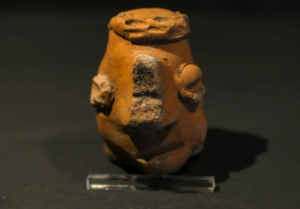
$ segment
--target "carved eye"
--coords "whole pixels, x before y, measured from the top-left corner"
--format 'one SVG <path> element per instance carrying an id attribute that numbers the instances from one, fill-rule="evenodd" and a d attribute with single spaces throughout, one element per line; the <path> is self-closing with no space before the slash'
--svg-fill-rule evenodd
<path id="1" fill-rule="evenodd" d="M 193 64 L 184 64 L 180 66 L 178 70 L 178 76 L 183 86 L 184 87 L 190 89 L 188 88 L 193 88 L 200 80 L 202 76 L 202 73 L 199 67 Z"/>

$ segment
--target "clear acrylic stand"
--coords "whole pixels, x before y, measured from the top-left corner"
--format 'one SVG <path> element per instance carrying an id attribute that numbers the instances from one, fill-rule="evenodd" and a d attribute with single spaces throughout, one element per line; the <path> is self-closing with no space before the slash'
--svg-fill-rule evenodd
<path id="1" fill-rule="evenodd" d="M 213 176 L 183 176 L 161 175 L 134 175 L 112 174 L 89 174 L 86 181 L 86 185 L 88 190 L 127 190 L 136 191 L 143 190 L 149 191 L 158 190 L 189 193 L 208 192 L 212 193 L 215 189 L 215 180 Z"/>

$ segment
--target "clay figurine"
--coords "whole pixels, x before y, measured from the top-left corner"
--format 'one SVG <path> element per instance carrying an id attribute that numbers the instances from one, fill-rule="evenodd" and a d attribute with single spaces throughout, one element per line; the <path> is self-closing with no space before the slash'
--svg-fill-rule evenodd
<path id="1" fill-rule="evenodd" d="M 194 62 L 186 36 L 189 34 L 190 30 L 187 16 L 178 12 L 157 8 L 148 8 L 132 10 L 120 13 L 111 19 L 109 25 L 109 38 L 105 54 L 99 67 L 97 75 L 93 78 L 90 102 L 95 108 L 97 113 L 96 117 L 99 130 L 104 140 L 104 151 L 111 159 L 123 164 L 137 167 L 142 172 L 148 174 L 172 174 L 179 170 L 191 156 L 198 154 L 203 148 L 204 140 L 206 136 L 207 127 L 202 99 L 205 89 L 202 83 L 202 73 L 200 69 Z"/>

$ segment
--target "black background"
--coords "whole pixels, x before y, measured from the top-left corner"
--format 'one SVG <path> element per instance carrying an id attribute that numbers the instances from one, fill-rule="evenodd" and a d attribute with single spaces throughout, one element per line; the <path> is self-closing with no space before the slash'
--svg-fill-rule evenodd
<path id="1" fill-rule="evenodd" d="M 269 208 L 288 209 L 299 208 L 300 200 L 299 178 L 300 174 L 299 141 L 300 73 L 299 53 L 300 39 L 299 27 L 300 25 L 299 4 L 288 1 L 255 0 L 235 1 L 202 0 L 176 2 L 158 1 L 43 1 L 38 3 L 31 1 L 8 1 L 0 3 L 0 188 L 0 208 L 8 209 L 75 208 L 169 209 L 228 208 Z M 104 54 L 107 41 L 107 24 L 111 18 L 121 11 L 142 7 L 162 7 L 186 13 L 190 18 L 191 33 L 189 38 L 194 58 L 202 69 L 207 90 L 204 100 L 209 129 L 205 149 L 201 155 L 192 159 L 177 175 L 214 175 L 220 188 L 217 194 L 184 194 L 161 192 L 97 192 L 85 190 L 85 179 L 88 173 L 127 173 L 124 169 L 110 162 L 102 152 L 102 142 L 95 123 L 95 111 L 89 104 L 91 81 Z"/>

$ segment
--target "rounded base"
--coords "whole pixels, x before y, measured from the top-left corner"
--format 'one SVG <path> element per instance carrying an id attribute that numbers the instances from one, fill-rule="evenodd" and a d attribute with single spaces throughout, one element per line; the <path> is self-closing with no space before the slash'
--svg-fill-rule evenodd
<path id="1" fill-rule="evenodd" d="M 154 157 L 148 160 L 143 159 L 139 158 L 134 158 L 130 157 L 127 153 L 123 153 L 116 150 L 115 153 L 105 142 L 104 149 L 105 153 L 111 160 L 124 165 L 128 166 L 135 167 L 141 172 L 147 174 L 172 174 L 177 172 L 186 162 L 189 158 L 196 155 L 200 153 L 203 148 L 204 147 L 200 147 L 196 149 L 192 149 L 191 146 L 185 146 L 160 155 Z"/>

